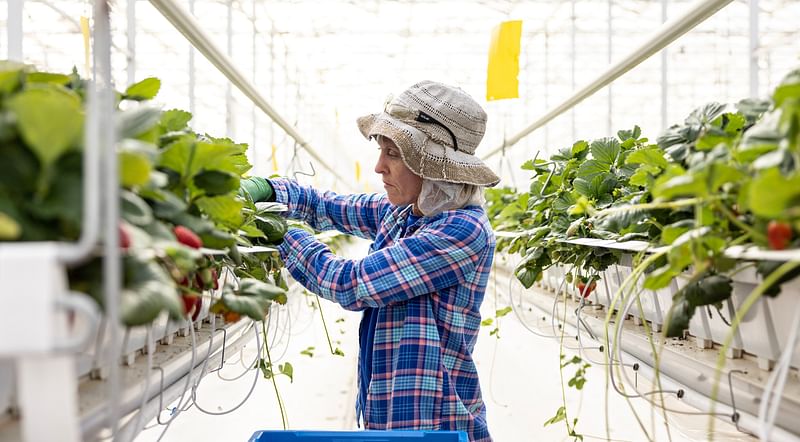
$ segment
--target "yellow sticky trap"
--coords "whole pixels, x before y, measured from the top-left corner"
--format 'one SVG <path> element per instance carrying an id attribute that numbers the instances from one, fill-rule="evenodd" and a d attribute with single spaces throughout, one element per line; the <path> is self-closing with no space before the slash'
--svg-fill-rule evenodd
<path id="1" fill-rule="evenodd" d="M 277 149 L 277 146 L 273 144 L 271 147 L 272 147 L 272 153 L 271 157 L 272 159 L 272 163 L 273 173 L 277 173 L 278 171 L 278 166 L 276 153 Z"/>
<path id="2" fill-rule="evenodd" d="M 487 77 L 487 101 L 519 97 L 519 82 L 518 78 L 519 72 L 519 61 L 522 20 L 503 22 L 493 29 L 490 47 Z"/>
<path id="3" fill-rule="evenodd" d="M 89 19 L 85 16 L 80 16 L 80 27 L 83 37 L 84 44 L 85 66 L 85 77 L 89 78 L 91 73 L 90 52 L 90 32 Z"/>
<path id="4" fill-rule="evenodd" d="M 361 169 L 359 161 L 355 161 L 355 178 L 356 182 L 359 182 L 361 178 Z"/>

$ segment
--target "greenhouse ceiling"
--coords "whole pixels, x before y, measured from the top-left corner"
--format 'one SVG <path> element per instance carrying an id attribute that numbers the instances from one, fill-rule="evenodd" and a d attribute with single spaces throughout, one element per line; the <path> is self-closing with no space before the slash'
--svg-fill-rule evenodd
<path id="1" fill-rule="evenodd" d="M 365 187 L 375 189 L 380 182 L 369 174 L 378 151 L 358 134 L 353 121 L 360 115 L 380 110 L 385 97 L 425 78 L 459 85 L 484 104 L 490 116 L 488 132 L 478 152 L 488 152 L 604 70 L 609 64 L 634 49 L 666 20 L 679 15 L 696 2 L 615 0 L 567 1 L 331 1 L 188 0 L 180 2 L 256 87 L 266 100 L 318 150 L 339 162 L 345 177 L 354 176 Z M 524 173 L 511 167 L 539 151 L 552 151 L 580 138 L 605 136 L 638 124 L 650 138 L 709 100 L 732 102 L 770 90 L 789 69 L 798 65 L 800 2 L 789 0 L 733 1 L 701 25 L 608 86 L 507 151 L 507 162 L 500 155 L 490 160 L 509 184 L 523 184 Z M 159 100 L 165 106 L 192 110 L 194 129 L 253 144 L 255 173 L 309 171 L 309 157 L 233 86 L 146 0 L 112 1 L 113 64 L 118 88 L 151 75 L 163 80 Z M 22 5 L 22 58 L 42 68 L 58 71 L 87 70 L 80 18 L 91 16 L 91 2 L 75 0 L 8 0 L 9 8 L 0 8 L 3 42 L 10 41 L 9 22 L 12 3 Z M 505 20 L 523 20 L 520 57 L 519 98 L 486 102 L 487 53 L 493 28 Z M 9 57 L 10 45 L 2 44 L 0 57 Z"/>

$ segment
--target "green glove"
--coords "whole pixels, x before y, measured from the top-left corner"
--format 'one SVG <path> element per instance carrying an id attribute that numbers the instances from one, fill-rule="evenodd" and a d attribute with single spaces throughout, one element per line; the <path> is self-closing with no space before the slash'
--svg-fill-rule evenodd
<path id="1" fill-rule="evenodd" d="M 260 177 L 249 177 L 240 181 L 240 192 L 245 193 L 250 196 L 254 202 L 274 201 L 274 192 L 271 185 L 267 179 Z"/>

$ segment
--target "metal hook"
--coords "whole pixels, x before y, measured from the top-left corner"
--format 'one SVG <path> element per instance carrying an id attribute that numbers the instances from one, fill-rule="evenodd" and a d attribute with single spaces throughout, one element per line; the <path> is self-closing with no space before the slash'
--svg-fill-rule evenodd
<path id="1" fill-rule="evenodd" d="M 153 370 L 160 370 L 160 377 L 159 400 L 159 412 L 157 416 L 157 421 L 159 425 L 164 425 L 168 424 L 161 421 L 161 414 L 163 410 L 163 402 L 164 380 L 164 371 L 162 367 L 158 366 L 159 367 L 152 367 Z"/>
<path id="2" fill-rule="evenodd" d="M 309 166 L 311 170 L 311 173 L 303 172 L 304 171 L 297 170 L 293 173 L 294 179 L 297 180 L 297 175 L 304 175 L 309 177 L 313 177 L 316 175 L 316 171 L 311 161 L 309 161 Z"/>
<path id="3" fill-rule="evenodd" d="M 225 361 L 225 352 L 227 336 L 227 329 L 222 327 L 214 329 L 214 333 L 221 330 L 223 333 L 221 352 L 221 359 L 220 366 L 213 370 L 211 370 L 207 373 L 212 373 L 220 370 L 223 368 Z M 210 351 L 209 354 L 210 357 Z"/>
<path id="4" fill-rule="evenodd" d="M 732 377 L 733 373 L 747 374 L 747 371 L 735 369 L 728 372 L 728 377 L 729 389 L 731 400 L 732 413 L 730 417 L 732 422 L 734 423 L 737 430 L 738 431 L 749 435 L 754 436 L 756 435 L 744 429 L 740 428 L 739 424 L 740 416 L 736 408 L 735 402 L 735 398 L 732 385 Z"/>

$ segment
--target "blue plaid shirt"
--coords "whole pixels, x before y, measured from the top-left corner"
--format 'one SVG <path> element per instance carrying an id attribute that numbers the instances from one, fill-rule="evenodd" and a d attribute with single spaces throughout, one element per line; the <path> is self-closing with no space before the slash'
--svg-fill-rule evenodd
<path id="1" fill-rule="evenodd" d="M 319 231 L 334 229 L 373 241 L 368 256 L 357 260 L 339 258 L 305 230 L 290 229 L 279 249 L 287 269 L 295 279 L 309 290 L 350 310 L 374 309 L 375 325 L 372 347 L 361 352 L 371 351 L 371 376 L 362 413 L 368 429 L 427 430 L 455 430 L 467 432 L 471 441 L 491 441 L 476 368 L 472 356 L 481 323 L 479 309 L 485 293 L 494 252 L 495 239 L 483 208 L 472 206 L 422 218 L 406 227 L 411 206 L 393 206 L 384 194 L 338 195 L 332 192 L 320 192 L 288 180 L 274 179 L 272 183 L 277 201 L 288 205 L 290 217 L 303 220 Z"/>

